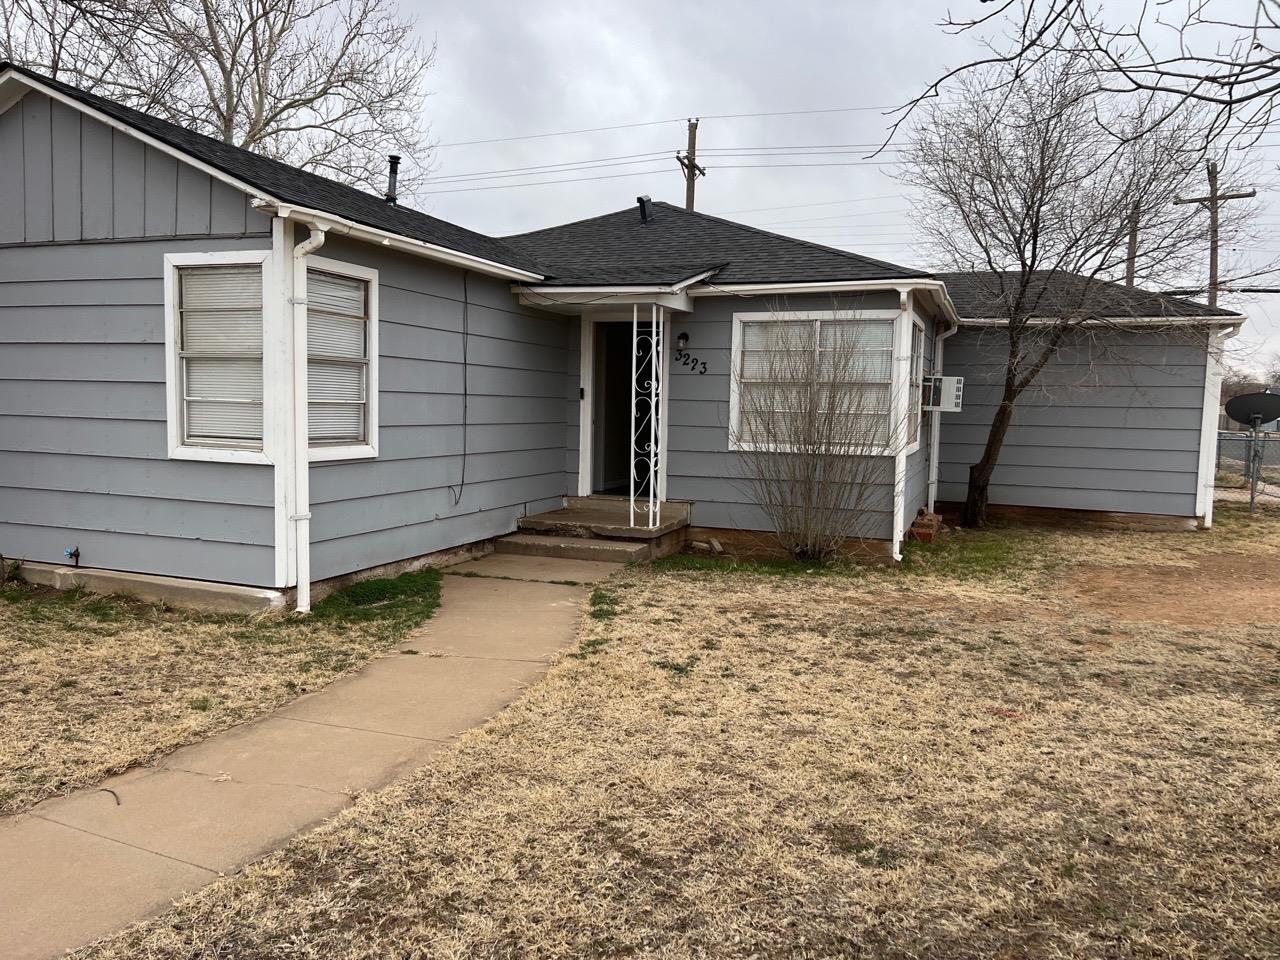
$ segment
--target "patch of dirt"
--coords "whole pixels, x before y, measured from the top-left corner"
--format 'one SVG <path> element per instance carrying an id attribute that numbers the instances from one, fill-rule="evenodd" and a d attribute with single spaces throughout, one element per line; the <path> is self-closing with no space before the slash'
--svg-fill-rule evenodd
<path id="1" fill-rule="evenodd" d="M 1238 624 L 1280 621 L 1280 557 L 1228 553 L 1201 555 L 1185 566 L 1138 566 L 1083 565 L 1070 572 L 1062 585 L 1065 591 L 1083 605 L 1121 620 L 1158 622 L 1197 627 L 1226 623 Z"/>

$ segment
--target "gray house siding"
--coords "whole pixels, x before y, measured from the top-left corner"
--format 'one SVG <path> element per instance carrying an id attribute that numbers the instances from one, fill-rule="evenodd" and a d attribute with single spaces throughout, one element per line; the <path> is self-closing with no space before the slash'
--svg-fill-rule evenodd
<path id="1" fill-rule="evenodd" d="M 317 255 L 379 270 L 379 454 L 376 460 L 313 463 L 311 470 L 312 576 L 317 580 L 508 533 L 520 516 L 558 507 L 567 490 L 565 376 L 568 364 L 570 324 L 567 318 L 522 308 L 506 282 L 470 272 L 466 279 L 466 336 L 464 345 L 464 271 L 332 236 Z"/>
<path id="2" fill-rule="evenodd" d="M 269 466 L 173 461 L 167 457 L 163 288 L 163 258 L 166 253 L 269 247 L 269 220 L 248 207 L 247 198 L 103 125 L 33 92 L 0 116 L 0 340 L 0 555 L 61 564 L 65 549 L 80 547 L 82 565 L 269 586 L 274 576 L 272 470 Z"/>
<path id="3" fill-rule="evenodd" d="M 746 455 L 729 450 L 729 390 L 731 375 L 732 318 L 735 313 L 781 310 L 830 310 L 834 303 L 843 309 L 897 309 L 899 301 L 896 291 L 835 299 L 828 294 L 778 297 L 705 297 L 696 299 L 694 313 L 672 316 L 672 334 L 689 333 L 688 351 L 707 363 L 707 374 L 701 375 L 675 364 L 669 375 L 667 498 L 675 501 L 692 501 L 690 516 L 693 525 L 767 531 L 772 526 L 748 490 Z M 885 458 L 885 463 L 875 469 L 878 481 L 867 497 L 866 521 L 858 533 L 868 538 L 887 539 L 892 536 L 893 459 Z"/>
<path id="4" fill-rule="evenodd" d="M 1128 331 L 1075 335 L 1020 400 L 993 478 L 990 502 L 1007 505 L 1194 516 L 1207 345 L 1203 334 Z M 1000 394 L 1007 338 L 996 330 L 964 329 L 946 341 L 944 364 L 948 375 L 965 377 L 964 411 L 943 415 L 939 500 L 963 501 L 970 464 L 979 459 Z"/>

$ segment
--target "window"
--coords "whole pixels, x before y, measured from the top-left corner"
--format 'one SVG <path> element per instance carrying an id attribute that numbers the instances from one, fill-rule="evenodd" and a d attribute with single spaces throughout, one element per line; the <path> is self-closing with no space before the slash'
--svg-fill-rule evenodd
<path id="1" fill-rule="evenodd" d="M 779 450 L 848 448 L 851 452 L 877 452 L 890 446 L 894 312 L 882 318 L 832 314 L 799 314 L 782 318 L 769 314 L 736 316 L 731 434 L 738 448 Z"/>
<path id="2" fill-rule="evenodd" d="M 265 252 L 234 252 L 166 256 L 166 306 L 170 321 L 166 341 L 169 358 L 169 455 L 180 458 L 263 462 L 264 412 L 263 337 Z"/>
<path id="3" fill-rule="evenodd" d="M 312 257 L 307 272 L 308 426 L 313 459 L 376 456 L 376 381 L 375 377 L 377 280 L 376 271 Z"/>
<path id="4" fill-rule="evenodd" d="M 923 380 L 923 355 L 924 333 L 922 325 L 913 322 L 910 361 L 909 408 L 906 438 L 908 446 L 914 446 L 920 443 L 922 428 Z"/>

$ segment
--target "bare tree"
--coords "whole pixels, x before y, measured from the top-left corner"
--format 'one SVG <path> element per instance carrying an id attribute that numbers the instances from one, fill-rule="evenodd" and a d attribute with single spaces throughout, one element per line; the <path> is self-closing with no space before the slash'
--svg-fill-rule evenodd
<path id="1" fill-rule="evenodd" d="M 1098 98 L 1079 60 L 1063 56 L 1046 59 L 1012 78 L 976 73 L 960 78 L 947 105 L 930 104 L 917 122 L 902 178 L 924 191 L 916 210 L 917 225 L 948 268 L 975 273 L 975 299 L 990 305 L 988 319 L 999 322 L 1006 345 L 999 402 L 980 458 L 970 469 L 963 523 L 976 527 L 985 524 L 990 482 L 1019 398 L 1037 379 L 1078 328 L 1106 323 L 1098 310 L 1104 282 L 1126 273 L 1132 227 L 1138 235 L 1131 271 L 1137 282 L 1155 283 L 1184 272 L 1202 253 L 1205 228 L 1200 210 L 1172 203 L 1197 183 L 1203 152 L 1194 114 L 1150 130 L 1145 112 L 1133 116 L 1123 102 Z M 1244 212 L 1238 210 L 1222 229 L 1235 231 Z"/>
<path id="2" fill-rule="evenodd" d="M 1160 109 L 1142 111 L 1147 130 L 1164 123 L 1189 107 L 1208 112 L 1210 119 L 1204 130 L 1211 141 L 1229 133 L 1251 141 L 1267 130 L 1280 94 L 1280 0 L 1199 0 L 1143 2 L 1126 7 L 1131 16 L 1090 0 L 963 0 L 974 12 L 970 16 L 948 14 L 940 25 L 957 34 L 998 34 L 986 43 L 990 52 L 945 73 L 903 111 L 904 116 L 923 100 L 936 96 L 952 79 L 993 66 L 1010 67 L 1008 75 L 1017 76 L 1065 53 L 1083 62 L 1091 79 L 1090 94 L 1129 96 L 1160 104 Z"/>
<path id="3" fill-rule="evenodd" d="M 429 145 L 420 112 L 425 77 L 436 52 L 415 39 L 413 21 L 400 16 L 391 0 L 43 0 L 0 0 L 0 57 L 224 141 L 356 186 L 380 191 L 385 183 L 385 155 L 394 152 L 414 159 L 401 183 L 408 194 L 429 169 Z"/>
<path id="4" fill-rule="evenodd" d="M 905 422 L 896 416 L 893 392 L 893 321 L 859 319 L 849 311 L 818 321 L 776 310 L 763 319 L 743 322 L 738 363 L 733 373 L 739 419 L 730 427 L 733 444 L 743 451 L 744 475 L 739 484 L 765 515 L 782 547 L 800 561 L 827 561 L 864 534 L 868 512 L 892 509 L 893 453 L 902 436 L 920 429 L 918 406 Z"/>

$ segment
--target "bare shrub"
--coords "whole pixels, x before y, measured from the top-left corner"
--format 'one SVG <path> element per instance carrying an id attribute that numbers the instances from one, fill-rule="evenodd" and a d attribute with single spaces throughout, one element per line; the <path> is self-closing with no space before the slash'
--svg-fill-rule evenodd
<path id="1" fill-rule="evenodd" d="M 818 321 L 780 312 L 742 323 L 740 349 L 733 373 L 738 415 L 730 430 L 733 445 L 743 451 L 744 475 L 740 484 L 765 515 L 782 547 L 798 560 L 826 561 L 864 532 L 868 511 L 892 509 L 889 494 L 893 478 L 895 439 L 909 429 L 919 430 L 918 407 L 910 424 L 897 422 L 893 392 L 893 321 L 859 319 L 851 311 Z"/>

